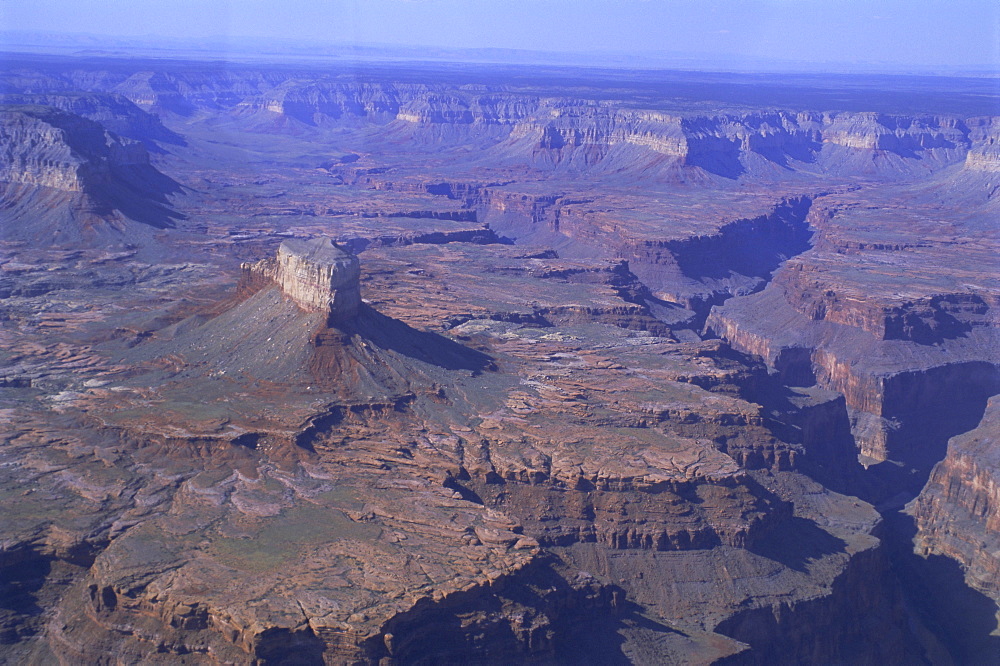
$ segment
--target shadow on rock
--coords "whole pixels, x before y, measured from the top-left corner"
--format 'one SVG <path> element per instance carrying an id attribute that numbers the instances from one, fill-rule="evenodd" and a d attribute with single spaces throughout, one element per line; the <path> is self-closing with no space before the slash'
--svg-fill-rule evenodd
<path id="1" fill-rule="evenodd" d="M 886 514 L 887 538 L 892 547 L 892 567 L 909 606 L 942 642 L 957 664 L 1000 664 L 1000 636 L 992 634 L 998 629 L 997 613 L 1000 609 L 991 598 L 969 586 L 961 566 L 956 560 L 940 555 L 919 556 L 913 549 L 913 539 L 917 531 L 913 517 L 899 512 Z"/>
<path id="2" fill-rule="evenodd" d="M 24 618 L 39 617 L 44 609 L 39 605 L 37 594 L 44 584 L 51 571 L 51 560 L 33 552 L 26 559 L 0 567 L 0 644 L 14 643 L 25 636 L 34 633 L 32 623 L 24 622 Z"/>
<path id="3" fill-rule="evenodd" d="M 550 556 L 542 555 L 537 561 L 518 572 L 489 586 L 454 594 L 441 601 L 421 600 L 412 609 L 394 617 L 384 626 L 392 640 L 373 648 L 371 657 L 391 656 L 399 664 L 590 664 L 613 665 L 634 663 L 625 650 L 627 632 L 640 631 L 667 639 L 686 636 L 680 632 L 643 616 L 639 605 L 625 600 L 625 591 L 616 586 L 603 584 L 581 572 L 572 583 L 563 576 L 570 572 L 557 570 L 558 565 Z"/>
<path id="4" fill-rule="evenodd" d="M 495 369 L 494 361 L 488 354 L 466 347 L 440 334 L 417 330 L 403 322 L 384 315 L 367 305 L 362 306 L 357 320 L 344 325 L 342 330 L 347 333 L 356 333 L 380 348 L 398 353 L 405 356 L 449 370 L 466 370 L 476 373 Z"/>
<path id="5" fill-rule="evenodd" d="M 870 466 L 866 472 L 865 491 L 860 497 L 877 505 L 901 491 L 913 496 L 919 493 L 929 479 L 933 466 L 945 458 L 950 438 L 975 429 L 983 419 L 989 399 L 1000 391 L 1000 369 L 996 364 L 976 361 L 942 366 L 923 373 L 905 373 L 886 385 L 884 410 L 903 425 L 891 433 L 891 461 Z"/>
<path id="6" fill-rule="evenodd" d="M 641 613 L 643 607 L 630 601 L 618 601 L 615 615 L 606 615 L 594 612 L 576 617 L 560 626 L 555 645 L 556 663 L 569 665 L 574 664 L 599 664 L 603 666 L 623 666 L 637 662 L 623 649 L 626 642 L 625 633 L 639 631 L 648 636 L 651 643 L 658 643 L 671 635 L 687 637 L 683 632 L 651 619 Z M 626 593 L 615 588 L 622 599 Z"/>
<path id="7" fill-rule="evenodd" d="M 321 666 L 325 663 L 324 658 L 325 643 L 308 627 L 303 630 L 291 630 L 284 628 L 268 628 L 260 634 L 259 643 L 255 651 L 260 664 L 264 666 Z"/>
<path id="8" fill-rule="evenodd" d="M 831 554 L 845 552 L 847 544 L 841 539 L 823 530 L 813 522 L 803 518 L 793 517 L 783 521 L 761 538 L 754 539 L 748 548 L 749 551 L 780 563 L 797 571 L 806 572 L 809 562 Z"/>

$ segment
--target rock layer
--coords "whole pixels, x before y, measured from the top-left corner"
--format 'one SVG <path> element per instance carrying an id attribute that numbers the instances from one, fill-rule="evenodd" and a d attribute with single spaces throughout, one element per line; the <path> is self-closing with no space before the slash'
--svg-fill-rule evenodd
<path id="1" fill-rule="evenodd" d="M 242 264 L 245 285 L 257 285 L 263 280 L 271 280 L 279 286 L 284 294 L 306 311 L 325 313 L 331 324 L 346 322 L 356 317 L 361 304 L 360 285 L 360 264 L 356 256 L 338 246 L 328 238 L 318 238 L 310 241 L 292 240 L 283 241 L 279 247 L 275 259 L 265 259 L 255 264 Z"/>
<path id="2" fill-rule="evenodd" d="M 996 440 L 1000 423 L 1000 401 L 993 397 L 978 428 L 950 440 L 947 455 L 935 467 L 925 487 L 909 509 L 916 520 L 916 546 L 922 556 L 943 555 L 961 563 L 968 583 L 1000 603 L 1000 511 L 1000 446 Z"/>

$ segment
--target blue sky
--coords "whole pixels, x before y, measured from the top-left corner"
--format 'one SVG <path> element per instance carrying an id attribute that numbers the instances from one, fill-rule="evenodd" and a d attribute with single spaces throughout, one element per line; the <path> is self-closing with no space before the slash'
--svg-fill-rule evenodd
<path id="1" fill-rule="evenodd" d="M 779 59 L 818 63 L 876 63 L 905 67 L 959 67 L 989 65 L 1000 68 L 1000 0 L 0 0 L 0 30 L 17 30 L 88 33 L 105 35 L 179 37 L 248 36 L 264 38 L 297 38 L 334 43 L 373 43 L 468 48 L 489 47 L 571 52 L 665 52 L 711 56 L 736 61 L 752 59 Z"/>

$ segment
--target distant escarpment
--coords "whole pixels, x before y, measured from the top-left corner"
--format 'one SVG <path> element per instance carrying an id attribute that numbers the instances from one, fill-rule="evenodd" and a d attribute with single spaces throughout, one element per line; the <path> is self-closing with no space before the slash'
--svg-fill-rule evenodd
<path id="1" fill-rule="evenodd" d="M 170 210 L 167 195 L 180 191 L 180 185 L 151 166 L 148 152 L 141 143 L 112 134 L 96 122 L 52 107 L 32 105 L 0 106 L 0 148 L 5 156 L 0 168 L 0 187 L 7 210 L 5 214 L 13 223 L 3 225 L 1 234 L 7 239 L 53 238 L 67 241 L 93 238 L 110 230 L 125 233 L 128 218 L 159 228 L 171 226 L 178 215 Z"/>
<path id="2" fill-rule="evenodd" d="M 971 119 L 969 123 L 973 142 L 972 148 L 966 156 L 965 168 L 969 170 L 992 172 L 1000 172 L 1000 119 L 993 117 Z"/>
<path id="3" fill-rule="evenodd" d="M 498 147 L 498 153 L 528 153 L 535 164 L 612 172 L 635 171 L 635 159 L 642 170 L 668 174 L 671 167 L 693 167 L 713 175 L 732 179 L 757 176 L 774 177 L 793 169 L 819 170 L 829 173 L 890 177 L 928 172 L 962 159 L 970 144 L 968 127 L 958 118 L 889 116 L 884 114 L 789 112 L 730 114 L 714 116 L 680 115 L 596 107 L 584 108 L 554 105 L 546 116 L 541 114 L 515 127 L 506 143 Z"/>
<path id="4" fill-rule="evenodd" d="M 4 663 L 380 664 L 475 663 L 847 664 L 995 662 L 1000 500 L 994 443 L 1000 375 L 1000 290 L 997 286 L 998 126 L 988 107 L 996 92 L 976 80 L 757 77 L 765 89 L 722 74 L 591 71 L 505 66 L 192 62 L 79 56 L 70 61 L 16 56 L 0 79 L 0 329 L 0 656 Z M 176 205 L 192 220 L 173 230 Z M 182 192 L 159 168 L 191 185 Z"/>
<path id="5" fill-rule="evenodd" d="M 472 88 L 461 93 L 431 85 L 374 83 L 289 79 L 245 97 L 233 105 L 231 113 L 259 131 L 289 131 L 293 128 L 374 125 L 384 126 L 385 138 L 408 136 L 420 143 L 445 143 L 466 136 L 492 145 L 488 156 L 497 164 L 524 163 L 546 170 L 639 174 L 658 180 L 697 182 L 702 175 L 727 178 L 782 177 L 796 170 L 883 178 L 922 175 L 963 160 L 978 136 L 976 127 L 957 117 L 847 112 L 754 112 L 707 115 L 626 109 L 600 102 Z M 132 96 L 141 105 L 146 100 Z"/>
<path id="6" fill-rule="evenodd" d="M 675 183 L 697 183 L 715 179 L 785 178 L 796 172 L 888 179 L 926 175 L 949 165 L 965 162 L 970 169 L 984 169 L 990 162 L 989 119 L 951 115 L 835 111 L 822 108 L 745 111 L 732 107 L 718 114 L 694 110 L 665 110 L 662 102 L 650 108 L 626 108 L 612 102 L 509 84 L 469 84 L 457 86 L 436 82 L 318 74 L 285 69 L 261 70 L 205 66 L 174 71 L 78 72 L 67 78 L 40 81 L 29 73 L 9 77 L 7 88 L 11 93 L 34 93 L 38 90 L 84 90 L 122 95 L 144 111 L 176 118 L 191 118 L 198 112 L 222 112 L 246 129 L 262 132 L 295 133 L 370 126 L 379 130 L 371 136 L 374 146 L 408 138 L 414 146 L 446 146 L 450 142 L 470 141 L 490 151 L 485 156 L 493 165 L 525 164 L 541 170 L 617 174 Z"/>
<path id="7" fill-rule="evenodd" d="M 45 94 L 16 94 L 8 93 L 0 94 L 0 105 L 21 106 L 47 106 L 97 122 L 107 130 L 127 139 L 143 142 L 148 149 L 155 150 L 155 142 L 178 144 L 184 143 L 182 137 L 164 126 L 159 118 L 141 109 L 124 96 L 113 93 L 51 93 Z"/>
<path id="8" fill-rule="evenodd" d="M 368 84 L 341 83 L 330 81 L 307 81 L 289 80 L 240 100 L 231 111 L 238 118 L 257 118 L 258 121 L 288 119 L 309 125 L 356 124 L 367 122 L 384 123 L 394 119 L 399 112 L 402 101 L 415 96 L 425 89 L 422 85 L 409 88 L 376 83 Z M 272 128 L 279 128 L 281 124 L 271 124 Z"/>

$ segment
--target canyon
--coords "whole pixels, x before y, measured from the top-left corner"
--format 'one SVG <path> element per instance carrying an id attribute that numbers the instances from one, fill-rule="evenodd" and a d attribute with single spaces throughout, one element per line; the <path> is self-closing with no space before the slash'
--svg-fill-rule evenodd
<path id="1" fill-rule="evenodd" d="M 1000 662 L 1000 459 L 996 442 L 1000 385 L 1000 96 L 989 81 L 940 77 L 759 77 L 681 72 L 398 63 L 264 63 L 8 54 L 0 78 L 0 658 L 9 663 L 318 664 L 528 663 L 745 664 L 973 664 Z"/>

